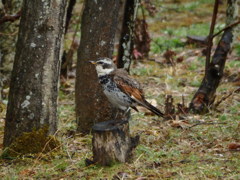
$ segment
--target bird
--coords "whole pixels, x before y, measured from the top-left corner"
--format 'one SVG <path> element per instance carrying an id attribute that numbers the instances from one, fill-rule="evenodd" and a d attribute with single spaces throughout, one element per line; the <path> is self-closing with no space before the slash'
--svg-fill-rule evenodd
<path id="1" fill-rule="evenodd" d="M 108 99 L 113 106 L 125 112 L 128 112 L 130 108 L 131 108 L 138 112 L 137 106 L 141 106 L 144 107 L 153 113 L 157 115 L 157 116 L 164 117 L 164 115 L 159 109 L 155 107 L 146 100 L 144 94 L 143 90 L 139 82 L 133 78 L 128 74 L 128 72 L 123 69 L 118 69 L 114 63 L 111 59 L 106 57 L 103 57 L 89 62 L 94 65 L 96 70 L 99 82 L 102 85 L 104 94 L 105 94 Z"/>

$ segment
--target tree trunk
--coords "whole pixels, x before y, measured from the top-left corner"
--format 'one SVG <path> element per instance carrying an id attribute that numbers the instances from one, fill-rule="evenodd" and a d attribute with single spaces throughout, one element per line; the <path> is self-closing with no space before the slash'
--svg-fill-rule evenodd
<path id="1" fill-rule="evenodd" d="M 15 53 L 15 47 L 17 34 L 18 30 L 19 20 L 15 20 L 17 21 L 11 22 L 11 21 L 0 24 L 0 101 L 6 98 L 7 97 L 2 97 L 2 89 L 9 86 L 11 72 L 12 70 Z M 3 7 L 0 7 L 0 19 L 1 19 L 5 16 L 15 15 L 15 14 L 19 12 L 21 8 L 22 0 L 12 0 L 10 1 L 6 1 Z"/>
<path id="2" fill-rule="evenodd" d="M 225 30 L 212 58 L 212 60 L 209 65 L 206 69 L 205 75 L 201 84 L 198 90 L 194 96 L 190 104 L 190 109 L 198 113 L 202 113 L 203 112 L 208 111 L 208 107 L 212 105 L 214 103 L 216 90 L 220 83 L 222 76 L 223 78 L 223 74 L 225 63 L 227 58 L 227 54 L 228 54 L 231 48 L 231 44 L 233 40 L 233 30 L 234 29 L 230 28 L 226 30 Z M 228 1 L 227 15 L 226 24 L 228 25 L 232 23 L 235 21 L 231 18 L 235 16 L 237 16 L 233 14 L 236 13 L 235 10 L 231 10 L 233 4 L 229 4 L 233 1 L 231 0 Z"/>
<path id="3" fill-rule="evenodd" d="M 81 38 L 80 45 L 78 51 L 77 73 L 76 82 L 76 112 L 78 128 L 78 131 L 85 133 L 90 131 L 94 123 L 107 120 L 111 120 L 110 119 L 113 113 L 113 110 L 110 105 L 108 101 L 103 93 L 102 87 L 99 85 L 95 69 L 88 61 L 90 60 L 94 60 L 100 57 L 112 57 L 114 40 L 117 24 L 119 5 L 119 0 L 112 1 L 100 0 L 95 1 L 93 0 L 86 0 L 82 18 L 81 34 Z"/>
<path id="4" fill-rule="evenodd" d="M 131 161 L 130 160 L 132 155 L 132 151 L 137 145 L 139 141 L 139 136 L 133 137 L 135 138 L 130 137 L 129 130 L 129 125 L 127 120 L 125 121 L 117 121 L 111 120 L 113 121 L 107 121 L 95 124 L 93 127 L 92 131 L 93 135 L 93 142 L 92 140 L 93 148 L 93 162 L 104 166 L 108 166 L 115 162 L 122 162 L 122 163 Z"/>
<path id="5" fill-rule="evenodd" d="M 240 8 L 240 0 L 228 0 L 227 14 L 226 19 L 227 17 L 226 22 L 227 26 L 228 25 L 232 24 L 240 19 L 240 12 L 239 14 Z M 240 25 L 238 24 L 235 28 L 234 26 L 233 33 L 234 37 L 235 37 L 233 41 L 233 45 L 235 43 L 239 43 L 238 37 L 239 39 L 240 37 Z"/>
<path id="6" fill-rule="evenodd" d="M 131 64 L 133 47 L 133 38 L 134 26 L 135 14 L 137 10 L 137 8 L 138 0 L 127 0 L 126 4 L 125 5 L 124 19 L 123 20 L 122 29 L 119 46 L 118 52 L 117 63 L 117 67 L 120 68 L 125 68 L 128 72 Z"/>
<path id="7" fill-rule="evenodd" d="M 207 107 L 212 105 L 215 99 L 215 96 L 216 90 L 219 85 L 221 79 L 223 75 L 223 72 L 228 53 L 229 53 L 233 36 L 232 34 L 232 30 L 230 29 L 226 31 L 225 31 L 220 41 L 212 59 L 212 62 L 210 63 L 206 72 L 203 80 L 198 90 L 194 96 L 190 105 L 190 108 L 197 112 L 202 112 L 207 111 Z"/>
<path id="8" fill-rule="evenodd" d="M 59 1 L 51 0 L 42 1 L 36 0 L 24 0 L 16 50 L 14 65 L 12 75 L 10 87 L 9 100 L 7 111 L 4 138 L 4 147 L 8 146 L 15 141 L 14 140 L 25 132 L 29 132 L 47 126 L 49 134 L 53 134 L 56 130 L 57 126 L 57 104 L 58 84 L 60 64 L 61 44 L 63 39 L 65 14 L 66 0 Z"/>
<path id="9" fill-rule="evenodd" d="M 62 58 L 61 70 L 60 74 L 62 78 L 63 77 L 67 79 L 68 77 L 68 73 L 72 66 L 72 60 L 73 56 L 72 58 L 74 52 L 73 51 L 75 50 L 71 49 L 73 47 L 70 47 L 70 49 L 68 51 L 66 50 L 63 51 Z M 76 0 L 69 0 L 66 13 L 65 28 L 65 34 L 67 33 L 72 16 L 73 10 L 76 3 Z"/>

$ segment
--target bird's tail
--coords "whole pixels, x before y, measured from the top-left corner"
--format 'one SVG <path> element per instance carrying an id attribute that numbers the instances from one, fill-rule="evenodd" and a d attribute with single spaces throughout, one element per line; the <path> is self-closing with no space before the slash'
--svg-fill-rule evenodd
<path id="1" fill-rule="evenodd" d="M 140 104 L 142 105 L 149 110 L 155 114 L 161 117 L 164 117 L 164 114 L 158 109 L 145 100 L 145 102 Z"/>

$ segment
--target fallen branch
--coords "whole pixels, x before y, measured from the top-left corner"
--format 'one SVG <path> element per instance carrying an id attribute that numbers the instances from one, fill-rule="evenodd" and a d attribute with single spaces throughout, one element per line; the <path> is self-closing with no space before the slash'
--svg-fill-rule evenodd
<path id="1" fill-rule="evenodd" d="M 201 125 L 207 125 L 220 124 L 228 124 L 225 122 L 204 122 L 200 123 L 197 123 L 189 127 L 189 129 L 196 126 Z"/>
<path id="2" fill-rule="evenodd" d="M 3 16 L 0 20 L 0 24 L 2 24 L 9 21 L 12 22 L 13 22 L 18 19 L 20 18 L 21 14 L 21 9 L 19 12 L 13 15 L 7 15 Z"/>

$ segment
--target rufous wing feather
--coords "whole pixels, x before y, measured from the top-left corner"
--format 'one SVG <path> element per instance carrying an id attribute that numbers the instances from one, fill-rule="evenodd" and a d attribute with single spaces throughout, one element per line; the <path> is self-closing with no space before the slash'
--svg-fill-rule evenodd
<path id="1" fill-rule="evenodd" d="M 144 94 L 142 89 L 137 81 L 129 77 L 126 71 L 120 70 L 122 71 L 117 71 L 119 72 L 112 75 L 114 81 L 121 90 L 128 95 L 135 101 L 140 105 L 141 105 L 149 110 L 155 114 L 159 116 L 163 117 L 163 113 L 155 107 L 153 106 L 145 100 Z"/>

